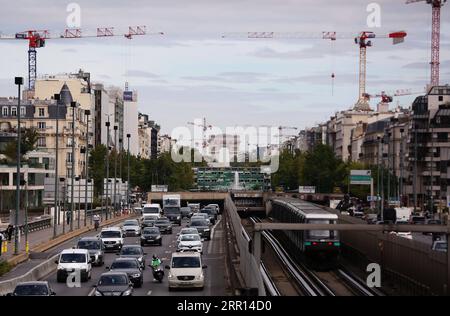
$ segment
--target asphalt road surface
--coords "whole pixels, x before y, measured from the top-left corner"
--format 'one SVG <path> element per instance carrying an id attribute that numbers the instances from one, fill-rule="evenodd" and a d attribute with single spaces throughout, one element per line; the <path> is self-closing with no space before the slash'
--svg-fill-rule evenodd
<path id="1" fill-rule="evenodd" d="M 203 262 L 207 267 L 204 272 L 205 276 L 205 286 L 203 290 L 192 290 L 186 289 L 169 292 L 167 278 L 168 270 L 165 270 L 165 275 L 162 283 L 153 280 L 152 270 L 147 266 L 150 264 L 152 255 L 155 254 L 162 260 L 162 266 L 168 265 L 170 261 L 172 252 L 175 252 L 175 245 L 177 234 L 181 228 L 186 227 L 188 221 L 185 218 L 181 226 L 173 225 L 173 234 L 162 234 L 163 241 L 161 246 L 145 246 L 143 250 L 147 253 L 146 258 L 146 268 L 144 271 L 144 282 L 141 288 L 135 288 L 133 296 L 188 296 L 192 295 L 199 296 L 221 296 L 226 295 L 225 255 L 224 244 L 224 232 L 222 226 L 222 221 L 219 219 L 212 230 L 212 236 L 211 241 L 205 241 L 203 245 L 203 253 L 202 258 Z M 87 282 L 81 283 L 81 287 L 68 287 L 66 283 L 57 283 L 56 278 L 56 271 L 45 278 L 56 293 L 57 296 L 85 296 L 92 295 L 94 291 L 93 285 L 97 284 L 101 274 L 108 271 L 106 268 L 118 257 L 115 253 L 108 252 L 105 256 L 105 265 L 101 267 L 93 267 L 91 280 Z M 140 244 L 140 237 L 125 237 L 125 244 Z"/>

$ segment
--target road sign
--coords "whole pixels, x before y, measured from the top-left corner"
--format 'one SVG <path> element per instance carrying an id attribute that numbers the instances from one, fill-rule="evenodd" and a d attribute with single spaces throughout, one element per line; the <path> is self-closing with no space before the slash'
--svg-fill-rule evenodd
<path id="1" fill-rule="evenodd" d="M 400 201 L 396 198 L 390 197 L 392 198 L 389 198 L 388 204 L 391 205 L 400 205 Z"/>
<path id="2" fill-rule="evenodd" d="M 314 186 L 299 186 L 299 193 L 308 194 L 314 194 L 316 191 L 316 187 Z"/>
<path id="3" fill-rule="evenodd" d="M 351 170 L 350 175 L 350 184 L 363 185 L 371 185 L 372 181 L 371 172 L 371 170 Z"/>
<path id="4" fill-rule="evenodd" d="M 371 170 L 351 170 L 350 173 L 351 176 L 367 176 L 371 177 Z"/>
<path id="5" fill-rule="evenodd" d="M 380 201 L 381 199 L 381 197 L 380 196 L 376 197 L 378 196 L 367 196 L 367 201 L 370 202 Z"/>
<path id="6" fill-rule="evenodd" d="M 151 192 L 168 192 L 168 185 L 151 185 Z"/>

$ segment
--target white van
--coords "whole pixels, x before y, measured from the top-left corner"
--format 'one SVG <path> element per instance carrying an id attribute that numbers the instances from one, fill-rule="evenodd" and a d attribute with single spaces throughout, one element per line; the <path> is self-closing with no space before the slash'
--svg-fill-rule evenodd
<path id="1" fill-rule="evenodd" d="M 62 251 L 58 259 L 54 262 L 58 265 L 57 268 L 57 282 L 65 282 L 70 274 L 80 270 L 81 281 L 84 282 L 91 278 L 91 273 L 92 267 L 91 260 L 88 249 L 67 249 Z"/>
<path id="2" fill-rule="evenodd" d="M 146 204 L 143 206 L 142 213 L 141 221 L 145 219 L 158 219 L 161 217 L 162 211 L 160 204 L 154 203 L 152 204 Z"/>
<path id="3" fill-rule="evenodd" d="M 170 266 L 164 267 L 169 270 L 168 280 L 169 286 L 169 291 L 175 288 L 191 288 L 204 289 L 204 276 L 203 269 L 207 268 L 202 263 L 201 254 L 198 252 L 180 252 L 178 253 L 173 253 Z"/>

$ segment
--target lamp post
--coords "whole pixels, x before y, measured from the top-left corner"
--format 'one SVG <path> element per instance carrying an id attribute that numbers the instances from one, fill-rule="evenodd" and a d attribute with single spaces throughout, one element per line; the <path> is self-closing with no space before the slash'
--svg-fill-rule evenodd
<path id="1" fill-rule="evenodd" d="M 380 163 L 381 145 L 381 137 L 378 136 L 377 139 L 378 143 L 377 160 L 377 204 L 378 212 L 382 213 L 381 212 L 380 202 L 379 200 L 381 195 L 381 191 L 380 189 L 381 187 L 380 182 L 381 177 L 380 176 Z M 380 217 L 381 219 L 381 215 L 380 213 Z"/>
<path id="2" fill-rule="evenodd" d="M 129 134 L 126 135 L 127 139 L 127 206 L 130 211 L 130 196 L 129 198 L 130 192 L 130 139 L 131 135 Z"/>
<path id="3" fill-rule="evenodd" d="M 399 156 L 400 162 L 400 171 L 399 190 L 399 198 L 401 205 L 399 206 L 403 206 L 403 170 L 404 166 L 403 147 L 403 138 L 404 128 L 401 128 L 400 131 L 400 139 L 401 137 L 400 144 L 400 158 Z"/>
<path id="4" fill-rule="evenodd" d="M 107 128 L 107 146 L 106 165 L 106 202 L 105 200 L 106 206 L 106 220 L 108 219 L 109 205 L 108 201 L 109 195 L 108 197 L 109 185 L 109 149 L 110 151 L 109 142 L 109 137 L 110 123 L 109 118 L 108 116 L 108 120 L 105 124 Z"/>
<path id="5" fill-rule="evenodd" d="M 63 183 L 64 192 L 63 193 L 63 217 L 62 222 L 63 228 L 62 232 L 63 234 L 65 233 L 66 217 L 67 215 L 66 213 L 67 189 L 65 181 L 65 178 L 61 177 L 63 178 L 59 178 L 60 182 Z M 59 186 L 58 188 L 58 193 L 59 191 Z"/>
<path id="6" fill-rule="evenodd" d="M 72 114 L 72 158 L 71 179 L 71 201 L 70 222 L 70 231 L 73 231 L 73 219 L 75 203 L 74 198 L 74 189 L 75 167 L 75 160 L 76 162 L 75 155 L 75 114 L 76 102 L 71 102 Z"/>
<path id="7" fill-rule="evenodd" d="M 114 202 L 113 206 L 114 216 L 116 216 L 117 208 L 117 188 L 116 190 L 117 182 L 117 138 L 117 134 L 118 126 L 116 125 L 114 125 L 114 189 L 113 198 Z"/>
<path id="8" fill-rule="evenodd" d="M 54 195 L 55 193 L 54 200 L 54 218 L 53 225 L 54 223 L 53 232 L 53 238 L 56 238 L 57 234 L 57 227 L 59 222 L 58 219 L 60 215 L 60 209 L 58 206 L 59 202 L 59 198 L 58 165 L 59 143 L 59 108 L 60 94 L 54 94 L 54 99 L 56 102 L 56 122 L 55 145 L 55 186 Z"/>
<path id="9" fill-rule="evenodd" d="M 75 179 L 77 184 L 78 190 L 78 205 L 77 212 L 78 220 L 77 218 L 78 228 L 80 228 L 80 209 L 81 205 L 80 196 L 81 191 L 80 188 L 80 184 L 81 176 L 76 176 Z"/>
<path id="10" fill-rule="evenodd" d="M 387 154 L 388 178 L 387 187 L 387 191 L 388 205 L 391 195 L 391 138 L 392 134 L 389 130 L 387 140 L 388 151 Z"/>
<path id="11" fill-rule="evenodd" d="M 417 211 L 417 161 L 418 157 L 417 146 L 418 146 L 417 141 L 417 126 L 418 125 L 414 124 L 414 157 L 413 176 L 413 188 L 414 208 L 414 213 L 418 212 Z"/>
<path id="12" fill-rule="evenodd" d="M 88 225 L 87 224 L 87 220 L 88 202 L 88 189 L 89 169 L 89 122 L 90 110 L 85 110 L 86 122 L 86 140 L 85 155 L 86 153 L 85 160 L 85 213 L 84 226 Z M 91 215 L 91 225 L 92 223 L 92 213 Z"/>
<path id="13" fill-rule="evenodd" d="M 23 85 L 23 77 L 15 77 L 15 83 L 18 87 L 18 104 L 16 113 L 17 115 L 17 157 L 16 189 L 16 202 L 15 225 L 15 240 L 14 255 L 18 255 L 19 249 L 19 220 L 20 198 L 20 169 L 21 159 L 20 155 L 21 149 L 21 124 L 20 120 L 21 92 L 21 85 Z"/>

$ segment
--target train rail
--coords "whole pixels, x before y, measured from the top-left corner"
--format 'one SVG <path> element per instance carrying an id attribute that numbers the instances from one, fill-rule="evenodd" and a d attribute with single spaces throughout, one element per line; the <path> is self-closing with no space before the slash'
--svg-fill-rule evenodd
<path id="1" fill-rule="evenodd" d="M 334 292 L 328 288 L 326 284 L 308 270 L 298 264 L 287 252 L 275 237 L 270 232 L 264 231 L 262 234 L 263 237 L 273 250 L 294 281 L 297 287 L 301 289 L 302 293 L 307 296 L 335 296 Z M 250 220 L 254 223 L 260 221 L 260 218 L 251 217 Z"/>
<path id="2" fill-rule="evenodd" d="M 319 275 L 304 264 L 293 259 L 287 252 L 275 236 L 269 231 L 263 231 L 262 236 L 273 250 L 286 269 L 292 277 L 296 284 L 306 296 L 335 296 L 340 295 L 339 291 L 327 284 L 327 280 L 323 276 L 323 272 Z M 343 266 L 339 266 L 337 269 L 329 272 L 328 278 L 332 278 L 331 275 L 334 275 L 337 280 L 342 284 L 340 288 L 344 287 L 348 290 L 343 295 L 370 296 L 383 296 L 383 293 L 379 290 L 368 287 L 366 283 Z M 261 222 L 261 219 L 255 217 L 251 217 L 250 220 L 252 223 Z"/>

